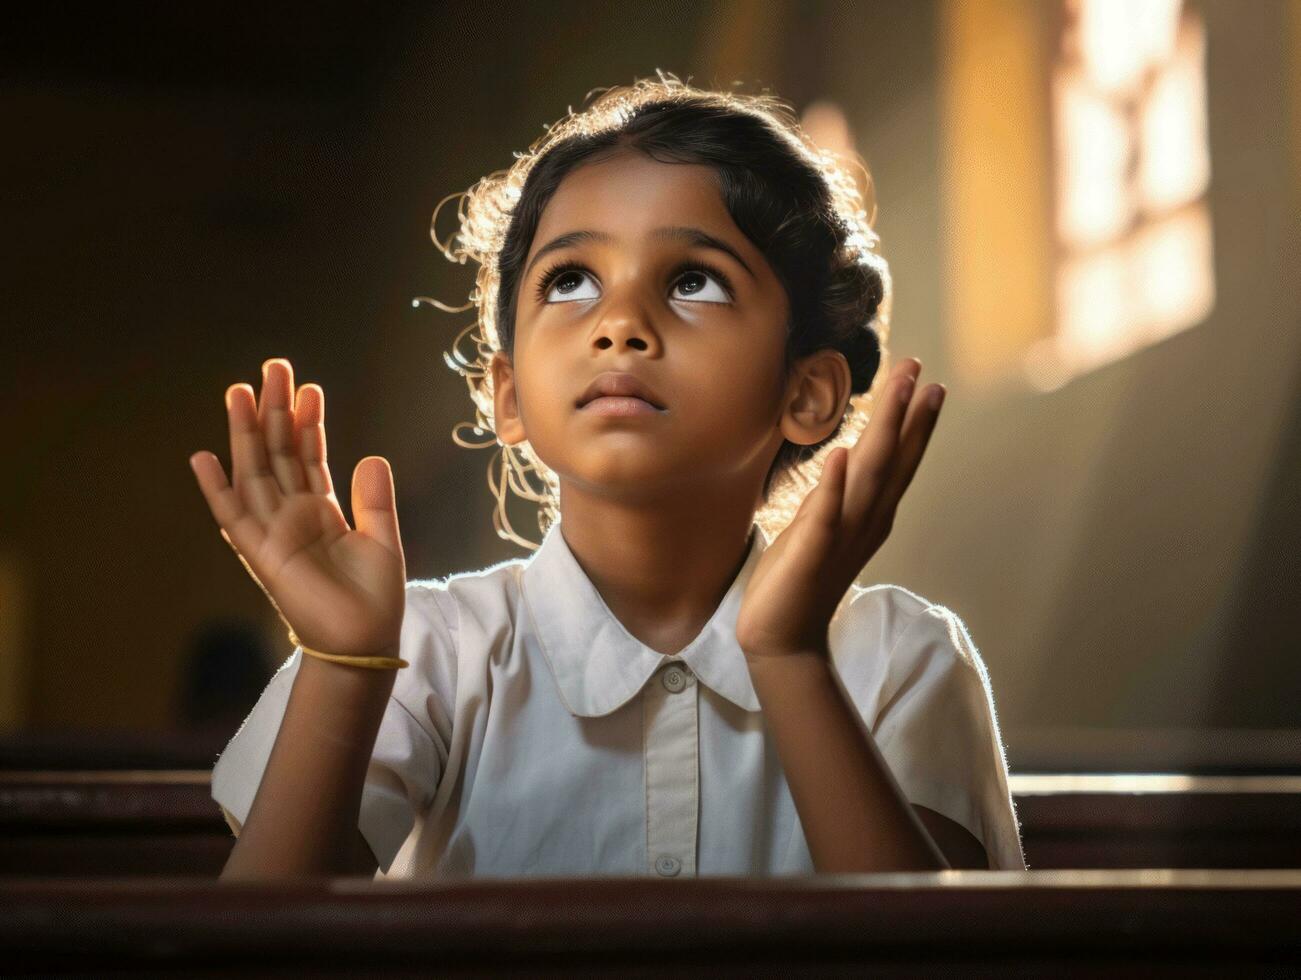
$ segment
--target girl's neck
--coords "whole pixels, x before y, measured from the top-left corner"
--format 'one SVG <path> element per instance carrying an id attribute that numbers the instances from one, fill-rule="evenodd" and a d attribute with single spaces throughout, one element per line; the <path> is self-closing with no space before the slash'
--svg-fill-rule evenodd
<path id="1" fill-rule="evenodd" d="M 707 501 L 694 494 L 682 494 L 664 501 L 630 504 L 563 487 L 560 530 L 570 550 L 611 611 L 630 634 L 654 650 L 673 656 L 690 643 L 714 614 L 747 557 L 755 506 L 744 499 Z"/>

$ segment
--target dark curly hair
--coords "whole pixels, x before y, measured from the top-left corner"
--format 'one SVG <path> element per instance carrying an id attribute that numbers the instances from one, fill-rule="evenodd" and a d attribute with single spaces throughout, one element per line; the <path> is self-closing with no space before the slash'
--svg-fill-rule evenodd
<path id="1" fill-rule="evenodd" d="M 658 78 L 608 90 L 584 111 L 564 118 L 509 170 L 487 177 L 466 194 L 469 206 L 461 212 L 460 248 L 439 245 L 453 261 L 475 258 L 482 266 L 471 304 L 479 308 L 480 360 L 447 357 L 448 364 L 467 377 L 479 413 L 475 433 L 491 427 L 491 378 L 486 369 L 494 350 L 512 352 L 519 279 L 542 212 L 565 177 L 582 164 L 616 149 L 630 148 L 661 162 L 703 164 L 715 170 L 723 202 L 737 227 L 766 257 L 786 291 L 790 309 L 784 356 L 784 375 L 801 358 L 823 348 L 842 352 L 850 367 L 852 396 L 868 394 L 878 376 L 888 332 L 890 281 L 887 263 L 873 250 L 878 241 L 866 219 L 856 184 L 838 160 L 817 148 L 801 130 L 787 106 L 769 97 L 699 90 L 659 72 Z M 866 415 L 853 397 L 834 433 L 814 446 L 783 442 L 765 478 L 760 523 L 770 538 L 788 523 L 804 494 L 817 480 L 806 470 L 821 467 L 820 452 L 831 445 L 850 444 L 848 427 L 861 431 Z M 503 448 L 502 478 L 495 490 L 500 505 L 494 519 L 500 534 L 532 547 L 510 531 L 504 510 L 505 486 L 541 504 L 539 522 L 542 533 L 556 517 L 556 479 L 527 448 L 529 466 L 505 468 L 510 451 L 524 445 Z M 536 492 L 524 485 L 529 469 L 543 476 L 544 489 Z"/>

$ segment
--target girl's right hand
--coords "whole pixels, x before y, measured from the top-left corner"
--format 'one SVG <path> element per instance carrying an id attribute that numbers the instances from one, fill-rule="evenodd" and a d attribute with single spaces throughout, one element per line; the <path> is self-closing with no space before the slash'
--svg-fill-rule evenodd
<path id="1" fill-rule="evenodd" d="M 358 462 L 352 477 L 352 508 L 358 527 L 350 529 L 335 495 L 326 461 L 323 389 L 307 383 L 295 391 L 292 365 L 285 359 L 273 358 L 264 363 L 260 405 L 248 383 L 233 384 L 225 391 L 231 443 L 233 487 L 214 453 L 199 450 L 189 461 L 221 533 L 303 645 L 335 655 L 396 656 L 405 606 L 405 565 L 399 530 L 391 468 L 385 458 L 371 455 Z"/>

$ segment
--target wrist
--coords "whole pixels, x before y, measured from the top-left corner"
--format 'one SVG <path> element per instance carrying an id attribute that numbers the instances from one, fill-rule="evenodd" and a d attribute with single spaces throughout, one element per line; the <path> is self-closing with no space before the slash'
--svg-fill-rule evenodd
<path id="1" fill-rule="evenodd" d="M 374 692 L 391 690 L 398 673 L 397 669 L 379 669 L 357 666 L 325 659 L 303 652 L 301 656 L 300 673 L 304 673 L 325 689 L 332 690 L 343 696 L 352 698 L 365 697 Z M 397 648 L 376 652 L 377 657 L 397 657 Z"/>
<path id="2" fill-rule="evenodd" d="M 810 645 L 805 647 L 780 649 L 770 648 L 743 650 L 747 666 L 753 669 L 764 669 L 778 665 L 796 663 L 811 665 L 815 663 L 828 664 L 830 660 L 830 653 L 827 645 Z"/>
<path id="3" fill-rule="evenodd" d="M 311 708 L 307 724 L 315 738 L 331 743 L 341 748 L 365 747 L 367 755 L 373 747 L 374 738 L 393 692 L 397 671 L 359 668 L 342 665 L 304 655 L 294 685 Z"/>
<path id="4" fill-rule="evenodd" d="M 790 694 L 818 686 L 830 681 L 832 670 L 829 657 L 826 653 L 815 650 L 803 650 L 781 653 L 747 655 L 747 664 L 753 687 L 761 701 L 771 698 L 773 694 Z"/>

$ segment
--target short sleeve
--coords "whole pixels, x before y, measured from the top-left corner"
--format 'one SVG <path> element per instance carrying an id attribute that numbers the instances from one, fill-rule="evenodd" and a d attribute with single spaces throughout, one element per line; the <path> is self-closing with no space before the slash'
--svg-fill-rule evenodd
<path id="1" fill-rule="evenodd" d="M 987 669 L 959 616 L 941 605 L 929 605 L 904 627 L 888 657 L 872 731 L 882 754 L 909 801 L 927 807 L 961 824 L 983 843 L 992 870 L 1026 870 L 1015 807 L 1010 793 L 1007 765 Z"/>
<path id="2" fill-rule="evenodd" d="M 385 874 L 413 828 L 416 814 L 430 807 L 446 764 L 451 735 L 451 707 L 455 702 L 456 664 L 455 623 L 447 618 L 454 608 L 443 590 L 420 583 L 408 583 L 399 654 L 410 665 L 400 670 L 379 729 L 363 789 L 358 826 Z M 217 761 L 212 774 L 211 793 L 236 835 L 246 820 L 281 724 L 303 653 L 298 646 L 269 682 L 253 709 Z"/>

